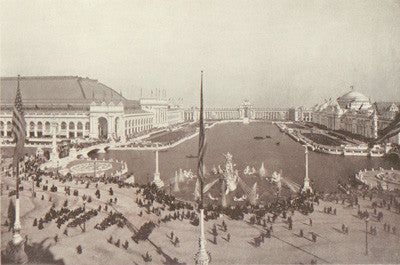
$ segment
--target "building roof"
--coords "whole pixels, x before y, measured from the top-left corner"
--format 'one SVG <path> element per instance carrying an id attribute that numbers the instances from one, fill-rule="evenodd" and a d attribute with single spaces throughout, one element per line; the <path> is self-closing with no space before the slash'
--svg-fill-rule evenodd
<path id="1" fill-rule="evenodd" d="M 393 105 L 399 109 L 400 109 L 400 102 L 375 102 L 374 105 L 378 113 L 378 115 L 382 115 L 387 112 L 389 112 L 391 108 Z"/>
<path id="2" fill-rule="evenodd" d="M 125 98 L 114 90 L 94 79 L 86 78 L 75 76 L 36 76 L 34 77 L 20 77 L 20 87 L 23 103 L 26 106 L 32 105 L 36 106 L 67 105 L 83 105 L 88 106 L 93 101 L 97 102 L 104 101 L 108 103 L 112 101 L 116 103 L 123 102 L 124 104 L 138 106 L 138 103 Z M 0 82 L 1 98 L 1 107 L 13 105 L 15 97 L 17 85 L 17 77 L 2 77 Z"/>
<path id="3" fill-rule="evenodd" d="M 345 94 L 337 99 L 338 101 L 355 102 L 368 102 L 370 101 L 368 97 L 363 94 L 359 92 L 353 90 Z"/>

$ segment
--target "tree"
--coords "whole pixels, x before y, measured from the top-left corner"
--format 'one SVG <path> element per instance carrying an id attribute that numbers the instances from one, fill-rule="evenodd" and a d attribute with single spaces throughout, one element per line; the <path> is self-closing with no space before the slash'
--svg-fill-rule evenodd
<path id="1" fill-rule="evenodd" d="M 14 225 L 15 219 L 15 207 L 12 200 L 10 200 L 8 211 L 8 220 L 9 218 L 10 227 L 11 229 Z"/>
<path id="2" fill-rule="evenodd" d="M 33 226 L 37 226 L 37 218 L 35 218 L 33 224 Z"/>

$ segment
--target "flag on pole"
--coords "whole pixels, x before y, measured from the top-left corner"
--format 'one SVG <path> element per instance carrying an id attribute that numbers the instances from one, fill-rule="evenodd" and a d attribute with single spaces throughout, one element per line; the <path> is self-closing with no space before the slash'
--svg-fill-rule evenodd
<path id="1" fill-rule="evenodd" d="M 17 87 L 15 101 L 13 109 L 12 126 L 12 133 L 14 140 L 15 144 L 13 163 L 16 167 L 18 161 L 24 156 L 24 146 L 26 134 L 26 123 L 24 117 L 22 99 L 20 89 L 20 76 L 18 75 L 17 83 Z"/>
<path id="2" fill-rule="evenodd" d="M 199 138 L 198 159 L 198 177 L 200 181 L 200 194 L 201 198 L 200 199 L 201 203 L 200 204 L 202 208 L 203 194 L 203 178 L 204 180 L 203 171 L 203 160 L 206 149 L 206 141 L 204 128 L 203 113 L 204 112 L 203 107 L 203 71 L 201 71 L 201 81 L 200 102 L 200 109 L 199 130 Z"/>

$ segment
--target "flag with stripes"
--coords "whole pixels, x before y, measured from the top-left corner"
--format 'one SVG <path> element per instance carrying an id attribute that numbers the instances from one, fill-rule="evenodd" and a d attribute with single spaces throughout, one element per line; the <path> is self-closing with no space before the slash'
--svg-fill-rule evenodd
<path id="1" fill-rule="evenodd" d="M 198 158 L 198 174 L 200 179 L 201 185 L 203 181 L 203 160 L 206 149 L 206 139 L 204 130 L 203 103 L 203 72 L 201 72 L 201 81 L 200 102 L 200 107 L 199 128 L 199 137 Z"/>
<path id="2" fill-rule="evenodd" d="M 26 132 L 26 125 L 24 117 L 22 99 L 20 89 L 20 77 L 18 76 L 16 96 L 14 105 L 13 109 L 12 126 L 12 133 L 14 140 L 15 144 L 13 162 L 15 166 L 19 160 L 24 156 L 24 147 Z"/>

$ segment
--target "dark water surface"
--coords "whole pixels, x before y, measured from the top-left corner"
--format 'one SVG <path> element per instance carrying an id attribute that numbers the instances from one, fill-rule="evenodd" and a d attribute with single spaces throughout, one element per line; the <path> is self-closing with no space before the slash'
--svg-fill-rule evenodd
<path id="1" fill-rule="evenodd" d="M 241 176 L 244 168 L 248 165 L 258 170 L 263 162 L 268 175 L 275 171 L 282 170 L 283 176 L 301 185 L 305 174 L 305 164 L 304 147 L 279 131 L 273 124 L 256 122 L 247 125 L 239 123 L 218 124 L 206 131 L 208 145 L 205 160 L 207 170 L 218 164 L 224 165 L 225 160 L 223 153 L 230 152 L 233 156 L 233 160 Z M 309 152 L 309 176 L 318 190 L 329 191 L 336 190 L 338 179 L 346 180 L 348 176 L 352 175 L 364 168 L 370 169 L 379 167 L 400 169 L 399 161 L 386 158 L 348 157 Z M 198 137 L 193 138 L 165 152 L 159 152 L 159 165 L 161 178 L 167 185 L 174 179 L 174 172 L 180 168 L 196 172 L 197 158 L 187 158 L 188 155 L 196 155 L 198 146 Z M 112 158 L 126 161 L 129 169 L 129 173 L 133 173 L 137 183 L 145 183 L 152 180 L 155 167 L 155 153 L 151 151 L 109 151 L 104 154 L 94 154 L 99 158 Z M 270 135 L 271 139 L 255 140 L 255 135 L 264 137 Z"/>

